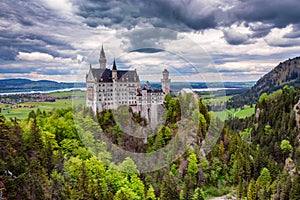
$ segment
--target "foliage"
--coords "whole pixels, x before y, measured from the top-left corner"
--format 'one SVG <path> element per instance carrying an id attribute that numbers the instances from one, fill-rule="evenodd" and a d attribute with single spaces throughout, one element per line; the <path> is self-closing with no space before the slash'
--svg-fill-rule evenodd
<path id="1" fill-rule="evenodd" d="M 293 148 L 292 147 L 292 146 L 289 141 L 284 139 L 284 140 L 281 141 L 280 147 L 284 154 L 289 153 L 291 152 Z"/>
<path id="2" fill-rule="evenodd" d="M 32 111 L 24 121 L 10 120 L 0 117 L 0 177 L 5 186 L 4 198 L 9 199 L 133 199 L 139 200 L 170 199 L 204 199 L 215 196 L 221 196 L 230 193 L 240 199 L 299 199 L 299 176 L 297 172 L 299 164 L 299 146 L 298 135 L 299 131 L 296 125 L 293 108 L 299 98 L 300 92 L 291 87 L 285 87 L 279 92 L 262 97 L 255 108 L 260 110 L 259 116 L 250 116 L 243 119 L 233 118 L 227 121 L 214 148 L 203 157 L 202 152 L 202 141 L 206 137 L 210 126 L 218 121 L 212 119 L 203 101 L 195 102 L 192 96 L 182 96 L 174 98 L 167 94 L 165 101 L 167 121 L 150 135 L 147 142 L 127 135 L 121 128 L 121 122 L 131 118 L 121 119 L 128 114 L 133 118 L 133 123 L 144 123 L 137 113 L 135 117 L 129 112 L 116 116 L 109 110 L 99 113 L 96 118 L 91 111 L 83 107 L 77 108 L 76 124 L 71 108 L 58 109 L 50 112 Z M 131 158 L 125 158 L 119 163 L 113 163 L 114 156 L 107 151 L 108 145 L 101 139 L 105 137 L 126 150 L 133 152 L 150 152 L 160 149 L 169 143 L 174 138 L 178 137 L 179 121 L 183 117 L 188 117 L 198 123 L 198 132 L 193 137 L 194 141 L 187 151 L 172 163 L 164 168 L 153 172 L 145 173 L 139 172 L 137 165 Z M 286 164 L 286 158 L 290 159 L 290 163 Z"/>

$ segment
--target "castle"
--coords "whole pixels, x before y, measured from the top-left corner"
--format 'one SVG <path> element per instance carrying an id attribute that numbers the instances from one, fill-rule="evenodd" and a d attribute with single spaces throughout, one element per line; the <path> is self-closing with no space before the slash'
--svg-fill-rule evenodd
<path id="1" fill-rule="evenodd" d="M 121 106 L 130 106 L 133 112 L 138 113 L 149 121 L 153 122 L 157 121 L 157 113 L 164 102 L 165 95 L 170 92 L 170 84 L 169 73 L 166 69 L 162 72 L 163 76 L 161 80 L 162 89 L 151 89 L 150 83 L 147 81 L 144 87 L 141 87 L 140 80 L 136 70 L 118 70 L 114 59 L 112 69 L 106 68 L 106 60 L 103 45 L 102 46 L 99 60 L 100 68 L 94 68 L 90 64 L 90 69 L 86 76 L 87 95 L 86 100 L 86 106 L 92 108 L 94 113 L 102 111 L 106 109 L 112 109 L 114 110 Z"/>

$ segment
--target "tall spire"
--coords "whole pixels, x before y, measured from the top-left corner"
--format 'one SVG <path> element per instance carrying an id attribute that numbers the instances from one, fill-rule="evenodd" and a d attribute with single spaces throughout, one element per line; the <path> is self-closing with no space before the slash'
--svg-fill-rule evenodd
<path id="1" fill-rule="evenodd" d="M 112 70 L 113 70 L 117 71 L 116 62 L 115 64 L 115 60 L 114 58 L 113 66 Z"/>
<path id="2" fill-rule="evenodd" d="M 106 69 L 106 60 L 104 50 L 103 45 L 102 43 L 102 48 L 101 48 L 99 61 L 100 65 L 100 69 Z"/>
<path id="3" fill-rule="evenodd" d="M 100 58 L 105 58 L 105 53 L 104 52 L 103 43 L 102 46 L 100 54 Z"/>
<path id="4" fill-rule="evenodd" d="M 112 71 L 112 78 L 115 82 L 117 79 L 117 69 L 115 61 L 115 59 L 114 59 Z"/>

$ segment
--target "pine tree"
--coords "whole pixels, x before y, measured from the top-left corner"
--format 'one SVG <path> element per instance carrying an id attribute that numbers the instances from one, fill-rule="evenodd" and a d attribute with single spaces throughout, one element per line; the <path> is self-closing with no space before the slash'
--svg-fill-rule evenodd
<path id="1" fill-rule="evenodd" d="M 251 179 L 251 180 L 248 186 L 247 196 L 247 200 L 255 200 L 256 198 L 256 188 L 254 179 Z"/>
<path id="2" fill-rule="evenodd" d="M 300 175 L 298 174 L 296 174 L 293 179 L 292 187 L 290 197 L 291 200 L 299 200 L 300 198 Z"/>
<path id="3" fill-rule="evenodd" d="M 165 181 L 164 179 L 161 186 L 160 199 L 163 200 L 170 200 L 179 199 L 179 194 L 176 187 L 176 183 L 173 178 L 167 175 L 165 179 Z"/>

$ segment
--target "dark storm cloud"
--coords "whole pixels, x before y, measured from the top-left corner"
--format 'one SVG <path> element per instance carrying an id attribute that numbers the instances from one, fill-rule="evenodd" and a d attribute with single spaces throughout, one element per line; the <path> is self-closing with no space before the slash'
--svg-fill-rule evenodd
<path id="1" fill-rule="evenodd" d="M 148 48 L 142 48 L 140 49 L 136 49 L 131 51 L 131 52 L 146 53 L 156 53 L 164 51 L 162 49 Z"/>
<path id="2" fill-rule="evenodd" d="M 283 0 L 285 1 L 279 0 L 243 0 L 238 3 L 230 12 L 233 17 L 237 20 L 249 22 L 261 22 L 265 24 L 272 24 L 277 27 L 282 28 L 290 24 L 299 23 L 300 21 L 300 15 L 299 8 L 300 10 L 300 5 L 299 1 L 295 0 Z"/>
<path id="3" fill-rule="evenodd" d="M 125 33 L 118 35 L 118 37 L 123 38 L 126 50 L 131 51 L 136 51 L 140 49 L 156 49 L 156 51 L 162 48 L 161 40 L 176 40 L 179 33 L 171 30 L 158 28 L 144 28 L 142 29 L 137 29 L 131 30 Z"/>
<path id="4" fill-rule="evenodd" d="M 179 0 L 150 0 L 124 0 L 120 1 L 90 0 L 84 1 L 78 0 L 74 0 L 74 3 L 79 6 L 78 14 L 86 19 L 87 24 L 92 24 L 92 26 L 101 25 L 111 26 L 120 25 L 120 26 L 130 28 L 142 21 L 146 18 L 155 25 L 160 25 L 169 28 L 176 28 L 181 27 L 181 30 L 203 30 L 209 28 L 215 28 L 219 26 L 228 26 L 236 22 L 260 22 L 282 28 L 290 24 L 296 23 L 300 23 L 300 3 L 296 0 L 242 0 L 238 1 L 234 4 L 226 0 L 221 3 L 212 3 L 213 1 Z M 265 33 L 271 27 L 255 28 L 252 30 Z M 233 6 L 231 9 L 223 10 L 221 6 Z"/>
<path id="5" fill-rule="evenodd" d="M 178 31 L 197 31 L 212 28 L 216 28 L 229 27 L 234 24 L 239 24 L 243 23 L 250 28 L 253 33 L 248 35 L 244 35 L 228 30 L 224 30 L 224 39 L 230 44 L 235 45 L 251 43 L 250 39 L 264 37 L 270 33 L 271 29 L 275 27 L 282 28 L 291 24 L 300 23 L 300 3 L 296 0 L 241 0 L 237 1 L 225 0 L 220 2 L 208 1 L 186 0 L 124 0 L 120 1 L 92 0 L 83 1 L 81 0 L 74 0 L 73 3 L 79 6 L 77 14 L 83 17 L 87 25 L 93 27 L 100 25 L 116 28 L 125 28 L 130 29 L 138 25 L 143 26 L 143 24 L 151 24 L 155 27 L 169 28 Z M 293 32 L 285 37 L 299 37 L 299 32 Z M 231 8 L 222 9 L 228 6 Z"/>
<path id="6" fill-rule="evenodd" d="M 79 11 L 76 13 L 85 18 L 86 24 L 93 27 L 100 25 L 115 27 L 125 27 L 129 29 L 141 23 L 146 22 L 158 27 L 162 27 L 171 28 L 182 31 L 193 30 L 202 30 L 208 28 L 213 28 L 217 26 L 217 17 L 221 10 L 217 7 L 209 6 L 209 4 L 205 4 L 200 1 L 196 1 L 186 0 L 188 1 L 167 0 L 163 1 L 159 0 L 131 0 L 113 1 L 97 0 L 99 1 L 91 0 L 83 1 L 75 0 L 74 3 L 79 6 Z"/>
<path id="7" fill-rule="evenodd" d="M 43 6 L 42 2 L 36 1 L 13 1 L 5 0 L 0 2 L 1 11 L 0 18 L 1 22 L 0 23 L 0 59 L 5 60 L 15 60 L 15 59 L 19 52 L 38 52 L 45 53 L 55 56 L 67 57 L 70 55 L 63 55 L 57 51 L 63 49 L 72 49 L 71 45 L 64 41 L 55 37 L 55 33 L 52 33 L 47 30 L 47 26 L 54 27 L 60 23 L 61 17 L 57 15 L 51 10 Z M 41 25 L 45 29 L 39 28 Z"/>
<path id="8" fill-rule="evenodd" d="M 220 1 L 200 0 L 67 0 L 62 0 L 61 4 L 72 5 L 70 10 L 65 10 L 69 7 L 51 5 L 50 0 L 33 0 L 21 1 L 1 0 L 0 5 L 0 73 L 17 72 L 34 72 L 42 74 L 71 74 L 70 70 L 54 68 L 38 61 L 33 61 L 31 66 L 29 61 L 25 61 L 23 68 L 21 64 L 22 60 L 16 59 L 20 52 L 30 53 L 37 52 L 48 54 L 56 58 L 74 58 L 78 52 L 84 56 L 92 45 L 79 43 L 102 34 L 98 32 L 102 27 L 94 28 L 100 25 L 109 28 L 108 30 L 115 29 L 114 36 L 122 39 L 125 50 L 143 53 L 156 53 L 170 40 L 178 41 L 179 32 L 196 32 L 208 29 L 217 29 L 223 31 L 225 40 L 232 45 L 248 44 L 254 42 L 256 38 L 265 38 L 273 28 L 283 28 L 289 25 L 293 25 L 292 31 L 279 40 L 269 40 L 265 42 L 271 46 L 287 47 L 300 45 L 299 39 L 300 35 L 300 4 L 298 0 L 224 0 Z M 174 30 L 173 33 L 160 31 L 153 33 L 144 27 L 160 27 Z M 240 33 L 232 27 L 246 26 L 252 33 Z M 15 63 L 20 64 L 19 68 L 11 68 Z M 225 59 L 220 58 L 218 62 L 226 62 Z M 64 16 L 67 11 L 71 16 Z M 233 57 L 231 55 L 227 55 L 223 58 Z M 138 26 L 144 30 L 136 30 Z M 249 54 L 242 59 L 247 60 Z M 47 66 L 42 68 L 39 66 Z"/>
<path id="9" fill-rule="evenodd" d="M 4 19 L 12 23 L 19 24 L 25 26 L 32 26 L 38 23 L 39 22 L 44 22 L 44 20 L 50 20 L 53 15 L 44 7 L 42 7 L 40 3 L 37 1 L 14 1 L 4 0 L 0 2 L 1 11 L 0 18 Z"/>
<path id="10" fill-rule="evenodd" d="M 233 30 L 224 30 L 223 32 L 225 40 L 226 40 L 228 44 L 235 45 L 245 44 L 249 43 L 248 40 L 249 40 L 249 36 L 247 34 L 243 34 Z"/>
<path id="11" fill-rule="evenodd" d="M 261 23 L 257 24 L 252 24 L 247 26 L 253 31 L 253 34 L 250 35 L 251 38 L 260 38 L 265 36 L 269 34 L 272 28 L 274 28 L 274 25 L 268 24 Z"/>
<path id="12" fill-rule="evenodd" d="M 300 40 L 289 40 L 280 39 L 276 40 L 270 41 L 265 41 L 269 44 L 268 45 L 276 47 L 289 47 L 300 46 Z"/>
<path id="13" fill-rule="evenodd" d="M 57 52 L 57 49 L 61 48 L 65 48 L 69 46 L 62 41 L 55 40 L 55 38 L 49 37 L 47 38 L 42 35 L 28 35 L 20 33 L 16 33 L 14 38 L 10 37 L 1 36 L 1 31 L 0 33 L 0 45 L 1 43 L 0 50 L 0 58 L 4 60 L 15 60 L 15 59 L 19 52 L 37 52 L 46 53 L 51 55 L 55 57 L 61 56 L 62 57 L 67 57 L 67 55 L 61 55 L 63 54 Z M 54 47 L 50 48 L 50 45 Z"/>
<path id="14" fill-rule="evenodd" d="M 151 24 L 155 27 L 169 28 L 178 31 L 195 31 L 204 30 L 210 28 L 216 28 L 229 27 L 233 24 L 245 22 L 245 26 L 249 26 L 253 34 L 245 35 L 229 30 L 224 30 L 224 39 L 230 44 L 235 45 L 251 43 L 251 38 L 258 38 L 266 36 L 272 28 L 277 27 L 281 28 L 291 24 L 300 23 L 300 3 L 296 0 L 244 0 L 236 1 L 226 0 L 218 2 L 210 1 L 184 0 L 122 0 L 117 1 L 103 0 L 69 0 L 75 8 L 74 13 L 79 16 L 83 23 L 91 27 L 104 26 L 119 29 L 124 28 L 131 29 L 138 25 L 142 27 L 147 24 Z M 3 0 L 0 4 L 1 9 L 0 20 L 8 23 L 0 23 L 0 36 L 1 42 L 0 51 L 1 53 L 0 58 L 4 59 L 13 60 L 19 51 L 29 52 L 38 51 L 44 53 L 48 53 L 54 56 L 59 56 L 66 57 L 72 55 L 61 55 L 57 50 L 64 49 L 68 50 L 73 49 L 70 43 L 64 41 L 56 37 L 55 33 L 48 32 L 47 28 L 60 27 L 69 27 L 73 22 L 46 6 L 45 2 L 40 0 L 17 1 Z M 284 37 L 289 38 L 296 38 L 300 36 L 300 30 L 296 28 Z M 169 39 L 174 40 L 178 38 L 171 35 Z M 35 28 L 39 26 L 44 26 L 44 30 Z M 227 9 L 222 9 L 227 6 L 231 7 Z M 149 43 L 152 42 L 150 38 Z"/>

